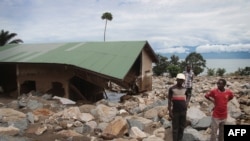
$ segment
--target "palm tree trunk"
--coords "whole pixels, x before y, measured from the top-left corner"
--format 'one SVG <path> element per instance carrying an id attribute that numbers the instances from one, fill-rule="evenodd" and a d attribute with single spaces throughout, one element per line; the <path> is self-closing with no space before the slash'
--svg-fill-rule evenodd
<path id="1" fill-rule="evenodd" d="M 106 30 L 107 24 L 107 19 L 105 23 L 104 36 L 104 43 L 105 41 Z"/>

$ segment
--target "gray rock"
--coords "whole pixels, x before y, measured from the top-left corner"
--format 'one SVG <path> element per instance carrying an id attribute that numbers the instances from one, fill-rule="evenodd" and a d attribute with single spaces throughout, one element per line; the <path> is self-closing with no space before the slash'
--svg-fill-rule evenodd
<path id="1" fill-rule="evenodd" d="M 201 118 L 203 119 L 196 119 L 191 121 L 192 127 L 198 130 L 200 130 L 207 129 L 211 124 L 211 117 L 209 116 L 205 117 Z"/>
<path id="2" fill-rule="evenodd" d="M 26 137 L 19 137 L 21 136 L 17 137 L 19 136 L 12 137 L 14 136 L 9 136 L 1 135 L 0 137 L 0 141 L 33 141 L 33 139 L 30 139 Z"/>
<path id="3" fill-rule="evenodd" d="M 144 130 L 144 124 L 141 122 L 135 119 L 128 119 L 127 121 L 130 128 L 133 127 L 137 127 L 141 130 Z"/>

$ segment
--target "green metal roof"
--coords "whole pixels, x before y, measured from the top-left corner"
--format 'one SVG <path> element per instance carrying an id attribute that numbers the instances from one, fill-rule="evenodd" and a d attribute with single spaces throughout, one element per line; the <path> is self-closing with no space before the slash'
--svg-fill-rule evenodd
<path id="1" fill-rule="evenodd" d="M 142 50 L 146 45 L 152 50 L 146 41 L 117 41 L 115 42 L 86 42 L 64 43 L 36 44 L 29 44 L 7 45 L 0 48 L 0 62 L 40 63 L 54 63 L 72 65 L 95 72 L 116 78 L 123 79 L 135 61 Z"/>

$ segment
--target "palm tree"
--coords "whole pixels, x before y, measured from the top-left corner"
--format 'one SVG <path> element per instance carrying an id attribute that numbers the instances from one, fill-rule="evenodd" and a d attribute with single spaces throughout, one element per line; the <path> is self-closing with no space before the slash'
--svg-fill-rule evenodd
<path id="1" fill-rule="evenodd" d="M 104 40 L 105 42 L 105 37 L 107 24 L 108 19 L 110 22 L 113 18 L 112 14 L 110 12 L 107 12 L 103 13 L 103 14 L 101 18 L 104 20 L 106 20 L 105 24 L 104 35 Z"/>
<path id="2" fill-rule="evenodd" d="M 1 30 L 0 37 L 0 46 L 3 46 L 7 44 L 15 44 L 22 43 L 24 42 L 20 39 L 12 39 L 16 36 L 18 35 L 15 33 L 9 33 L 9 31 L 7 31 Z"/>

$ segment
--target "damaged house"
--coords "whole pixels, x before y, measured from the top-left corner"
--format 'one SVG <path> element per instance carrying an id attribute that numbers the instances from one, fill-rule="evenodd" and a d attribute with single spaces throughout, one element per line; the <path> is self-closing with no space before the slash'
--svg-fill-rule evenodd
<path id="1" fill-rule="evenodd" d="M 32 91 L 38 92 L 42 94 L 47 93 L 75 100 L 84 99 L 84 100 L 95 101 L 102 99 L 103 97 L 104 90 L 108 88 L 110 82 L 114 83 L 125 89 L 140 92 L 152 90 L 152 64 L 158 61 L 156 55 L 147 41 L 115 41 L 111 42 L 86 42 L 64 43 L 30 44 L 18 44 L 6 45 L 0 48 L 0 84 L 6 93 L 14 92 L 18 95 Z"/>

